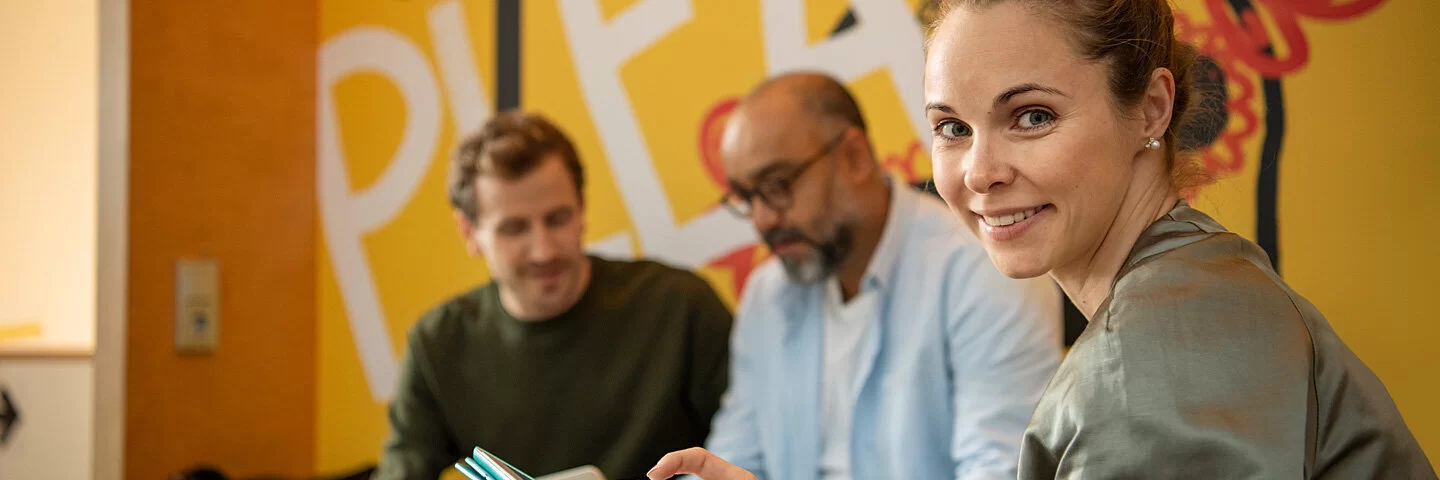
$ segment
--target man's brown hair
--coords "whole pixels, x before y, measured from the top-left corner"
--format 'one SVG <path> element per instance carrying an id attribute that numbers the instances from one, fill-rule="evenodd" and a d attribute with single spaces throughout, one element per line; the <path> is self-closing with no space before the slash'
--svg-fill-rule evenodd
<path id="1" fill-rule="evenodd" d="M 573 144 L 567 136 L 541 115 L 511 110 L 498 114 L 485 123 L 481 130 L 465 139 L 459 146 L 451 164 L 448 189 L 451 206 L 461 210 L 472 223 L 478 219 L 479 209 L 476 187 L 478 177 L 482 175 L 494 175 L 506 180 L 520 178 L 534 170 L 553 155 L 557 155 L 571 175 L 577 193 L 583 205 L 584 172 Z"/>

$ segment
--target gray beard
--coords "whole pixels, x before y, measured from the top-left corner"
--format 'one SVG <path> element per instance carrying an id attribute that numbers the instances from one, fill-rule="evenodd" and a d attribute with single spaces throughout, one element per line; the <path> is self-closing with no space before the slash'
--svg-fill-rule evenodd
<path id="1" fill-rule="evenodd" d="M 848 255 L 853 247 L 854 225 L 844 224 L 838 226 L 829 241 L 813 245 L 808 249 L 803 257 L 795 258 L 780 255 L 780 260 L 788 277 L 795 282 L 805 284 L 812 284 L 829 278 Z"/>

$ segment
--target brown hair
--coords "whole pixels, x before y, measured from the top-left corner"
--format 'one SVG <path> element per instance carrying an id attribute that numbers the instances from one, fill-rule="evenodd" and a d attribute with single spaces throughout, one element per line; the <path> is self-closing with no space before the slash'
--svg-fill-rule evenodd
<path id="1" fill-rule="evenodd" d="M 1128 108 L 1138 105 L 1148 87 L 1152 73 L 1159 68 L 1168 68 L 1175 78 L 1175 92 L 1172 117 L 1163 138 L 1172 185 L 1181 190 L 1206 182 L 1203 167 L 1177 152 L 1179 129 L 1189 117 L 1195 93 L 1191 72 L 1198 53 L 1194 46 L 1176 38 L 1173 14 L 1168 0 L 932 0 L 923 13 L 928 17 L 927 44 L 935 29 L 948 14 L 958 7 L 982 8 L 1009 1 L 1022 1 L 1032 11 L 1049 18 L 1070 30 L 1077 51 L 1083 58 L 1107 64 L 1110 91 L 1118 106 Z"/>
<path id="2" fill-rule="evenodd" d="M 515 179 L 530 173 L 553 155 L 557 155 L 572 176 L 577 195 L 583 200 L 584 172 L 573 144 L 567 136 L 541 115 L 516 111 L 506 111 L 498 114 L 485 123 L 481 129 L 464 140 L 459 146 L 451 164 L 448 189 L 450 205 L 460 210 L 473 222 L 478 218 L 479 209 L 475 182 L 480 175 L 496 175 L 503 179 Z"/>

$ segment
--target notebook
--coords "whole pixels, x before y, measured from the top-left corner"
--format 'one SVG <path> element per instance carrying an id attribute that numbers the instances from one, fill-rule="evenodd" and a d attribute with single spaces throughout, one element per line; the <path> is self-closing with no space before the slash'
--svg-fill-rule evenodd
<path id="1" fill-rule="evenodd" d="M 567 470 L 536 478 L 525 473 L 477 446 L 474 450 L 472 456 L 463 459 L 455 464 L 455 468 L 471 480 L 606 480 L 602 472 L 592 465 L 588 465 Z"/>

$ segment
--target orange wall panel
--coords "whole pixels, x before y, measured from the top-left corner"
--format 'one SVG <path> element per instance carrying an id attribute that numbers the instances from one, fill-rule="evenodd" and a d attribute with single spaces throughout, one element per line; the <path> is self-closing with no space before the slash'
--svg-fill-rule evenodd
<path id="1" fill-rule="evenodd" d="M 233 476 L 269 474 L 300 476 L 314 471 L 316 324 L 315 69 L 317 7 L 314 2 L 275 0 L 236 2 L 132 0 L 129 286 L 125 479 L 156 479 L 198 464 L 214 464 Z M 209 355 L 180 355 L 174 348 L 175 261 L 188 255 L 216 258 L 220 267 L 220 328 L 218 349 Z"/>

